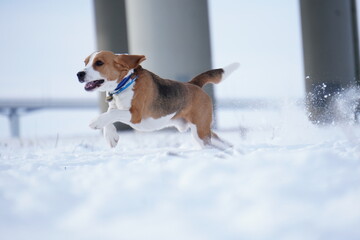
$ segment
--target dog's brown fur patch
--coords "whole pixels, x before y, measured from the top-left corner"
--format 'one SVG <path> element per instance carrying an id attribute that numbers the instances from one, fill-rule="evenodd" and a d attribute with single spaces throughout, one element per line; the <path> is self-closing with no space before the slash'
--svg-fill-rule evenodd
<path id="1" fill-rule="evenodd" d="M 141 122 L 141 119 L 145 119 L 150 117 L 156 119 L 174 113 L 178 112 L 186 105 L 187 101 L 188 90 L 186 88 L 183 84 L 178 82 L 161 78 L 149 71 L 138 66 L 134 74 L 138 76 L 138 78 L 133 88 L 134 94 L 131 104 L 130 111 L 132 115 L 131 123 L 137 123 Z"/>
<path id="2" fill-rule="evenodd" d="M 140 123 L 142 119 L 145 119 L 150 117 L 156 119 L 170 114 L 175 113 L 174 119 L 182 119 L 195 125 L 196 125 L 199 138 L 206 142 L 211 138 L 212 110 L 212 102 L 210 97 L 199 87 L 193 84 L 187 83 L 182 83 L 171 80 L 161 78 L 149 71 L 140 67 L 135 72 L 138 78 L 134 87 L 134 95 L 131 104 L 130 112 L 132 116 L 131 121 L 133 124 Z"/>

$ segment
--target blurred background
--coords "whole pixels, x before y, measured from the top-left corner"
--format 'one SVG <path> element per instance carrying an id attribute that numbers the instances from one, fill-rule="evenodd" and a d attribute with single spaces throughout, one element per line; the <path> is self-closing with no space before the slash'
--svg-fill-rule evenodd
<path id="1" fill-rule="evenodd" d="M 20 0 L 1 0 L 0 5 L 0 50 L 1 54 L 0 63 L 1 74 L 0 100 L 13 101 L 20 99 L 39 100 L 49 102 L 67 99 L 79 103 L 88 103 L 94 107 L 70 109 L 57 109 L 53 108 L 39 109 L 19 116 L 21 137 L 33 137 L 57 135 L 99 134 L 88 127 L 88 122 L 98 114 L 99 108 L 95 106 L 98 100 L 98 94 L 94 92 L 86 92 L 76 78 L 76 73 L 83 68 L 85 57 L 98 49 L 97 45 L 94 2 L 89 0 L 64 1 Z M 238 126 L 243 113 L 232 110 L 221 110 L 221 100 L 232 99 L 303 99 L 305 95 L 304 78 L 304 70 L 301 31 L 300 5 L 298 0 L 208 0 L 208 10 L 211 56 L 211 67 L 219 68 L 238 61 L 241 66 L 229 79 L 214 87 L 214 95 L 219 104 L 216 118 L 219 127 Z M 11 137 L 7 115 L 0 115 L 0 137 Z M 147 54 L 147 62 L 154 64 L 156 58 Z M 144 54 L 144 52 L 134 52 L 137 48 L 130 48 L 130 54 Z M 128 30 L 133 29 L 128 24 Z M 172 76 L 161 76 L 165 78 Z"/>

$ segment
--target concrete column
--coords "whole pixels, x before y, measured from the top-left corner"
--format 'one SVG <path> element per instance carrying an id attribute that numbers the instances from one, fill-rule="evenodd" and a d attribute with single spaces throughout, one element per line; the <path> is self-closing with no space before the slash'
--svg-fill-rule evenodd
<path id="1" fill-rule="evenodd" d="M 359 80 L 359 56 L 356 11 L 355 0 L 300 0 L 302 29 L 304 58 L 305 78 L 306 91 L 308 95 L 307 102 L 311 120 L 316 123 L 325 123 L 335 121 L 335 113 L 328 107 L 335 93 L 340 92 L 349 87 L 356 85 Z"/>
<path id="2" fill-rule="evenodd" d="M 16 138 L 20 137 L 20 127 L 19 114 L 16 108 L 11 108 L 9 112 L 9 118 L 11 134 L 12 137 L 16 137 Z"/>
<path id="3" fill-rule="evenodd" d="M 131 54 L 143 54 L 147 57 L 146 61 L 142 63 L 142 66 L 164 78 L 172 79 L 185 82 L 201 72 L 211 69 L 211 55 L 207 0 L 127 0 L 126 5 L 129 41 L 129 49 Z M 212 86 L 207 85 L 206 91 L 213 97 L 213 91 Z"/>
<path id="4" fill-rule="evenodd" d="M 95 20 L 96 24 L 97 46 L 97 50 L 107 50 L 112 51 L 116 53 L 128 53 L 128 47 L 127 28 L 126 21 L 125 0 L 94 0 Z M 101 111 L 104 112 L 108 109 L 108 105 L 105 101 L 105 93 L 100 93 L 99 100 Z M 128 126 L 121 123 L 116 123 L 115 125 L 118 130 L 123 130 L 130 129 Z"/>

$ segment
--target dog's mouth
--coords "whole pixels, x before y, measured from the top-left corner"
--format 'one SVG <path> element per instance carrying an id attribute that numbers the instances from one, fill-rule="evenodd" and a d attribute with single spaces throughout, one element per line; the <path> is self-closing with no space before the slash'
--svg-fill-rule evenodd
<path id="1" fill-rule="evenodd" d="M 102 80 L 97 80 L 86 83 L 85 87 L 84 87 L 86 91 L 91 91 L 101 86 L 105 81 L 106 80 L 100 79 Z"/>

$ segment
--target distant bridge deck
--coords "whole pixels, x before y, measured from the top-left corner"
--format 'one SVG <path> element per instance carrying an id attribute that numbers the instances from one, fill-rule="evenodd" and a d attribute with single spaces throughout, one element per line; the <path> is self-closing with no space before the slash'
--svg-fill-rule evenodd
<path id="1" fill-rule="evenodd" d="M 98 98 L 90 99 L 63 99 L 43 98 L 39 99 L 31 98 L 28 99 L 24 98 L 20 99 L 0 99 L 0 114 L 3 114 L 7 116 L 9 120 L 11 136 L 14 137 L 19 137 L 20 133 L 19 120 L 21 115 L 37 110 L 52 109 L 94 109 L 99 108 Z M 234 109 L 249 110 L 270 109 L 274 110 L 280 108 L 282 101 L 280 100 L 256 99 L 217 99 L 215 105 L 215 109 Z M 299 100 L 297 104 L 301 104 Z"/>

